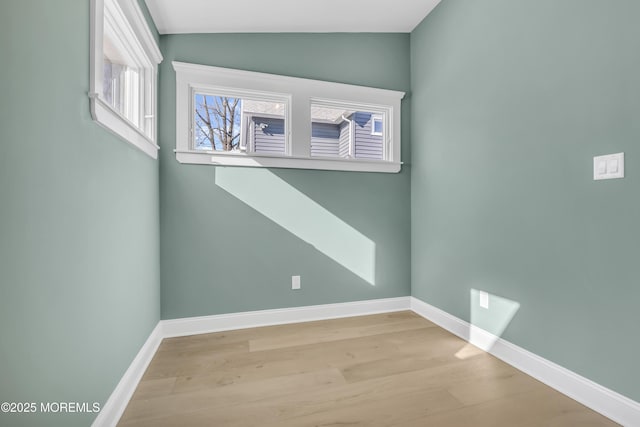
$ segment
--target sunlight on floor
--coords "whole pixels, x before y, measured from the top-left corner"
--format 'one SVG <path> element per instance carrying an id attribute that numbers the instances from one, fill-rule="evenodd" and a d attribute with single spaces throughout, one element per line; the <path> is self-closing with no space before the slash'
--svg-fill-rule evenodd
<path id="1" fill-rule="evenodd" d="M 474 356 L 483 351 L 490 351 L 501 336 L 514 317 L 521 305 L 517 302 L 482 291 L 470 289 L 470 302 L 471 324 L 469 332 L 469 344 L 465 345 L 455 356 L 460 359 L 465 359 Z"/>
<path id="2" fill-rule="evenodd" d="M 480 349 L 477 347 L 471 344 L 465 344 L 456 354 L 455 352 L 455 357 L 461 360 L 464 360 L 481 354 L 485 353 L 485 351 Z"/>
<path id="3" fill-rule="evenodd" d="M 216 167 L 215 182 L 218 186 L 312 246 L 363 279 L 371 285 L 375 287 L 375 243 L 307 196 L 268 170 L 260 168 L 253 169 Z"/>

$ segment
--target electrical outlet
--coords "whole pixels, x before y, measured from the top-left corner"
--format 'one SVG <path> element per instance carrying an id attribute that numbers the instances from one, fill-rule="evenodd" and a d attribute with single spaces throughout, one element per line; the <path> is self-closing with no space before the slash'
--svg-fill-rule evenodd
<path id="1" fill-rule="evenodd" d="M 481 308 L 488 309 L 489 307 L 489 295 L 487 292 L 481 291 L 479 293 L 479 304 Z"/>
<path id="2" fill-rule="evenodd" d="M 301 283 L 300 276 L 292 276 L 292 288 L 293 290 L 297 290 L 301 288 Z"/>

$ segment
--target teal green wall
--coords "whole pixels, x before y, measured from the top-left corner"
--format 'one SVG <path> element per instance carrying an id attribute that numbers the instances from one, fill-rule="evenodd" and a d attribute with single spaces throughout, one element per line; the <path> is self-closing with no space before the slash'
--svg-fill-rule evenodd
<path id="1" fill-rule="evenodd" d="M 484 1 L 444 0 L 411 35 L 412 139 L 412 295 L 468 321 L 475 316 L 483 326 L 502 334 L 508 340 L 633 399 L 640 400 L 640 371 L 636 368 L 640 345 L 637 335 L 639 315 L 640 179 L 636 166 L 640 158 L 640 30 L 640 3 L 634 1 L 554 0 L 531 1 L 491 0 Z M 592 181 L 592 156 L 625 151 L 627 176 L 622 180 Z M 477 309 L 477 299 L 470 301 L 471 289 L 483 290 L 504 299 L 490 307 L 492 319 Z"/>
<path id="2" fill-rule="evenodd" d="M 0 4 L 0 94 L 0 338 L 0 401 L 71 401 L 104 403 L 160 317 L 170 318 L 400 296 L 415 296 L 496 333 L 525 348 L 638 401 L 640 377 L 634 366 L 640 347 L 636 334 L 638 296 L 639 185 L 634 166 L 639 156 L 640 59 L 637 3 L 574 0 L 525 2 L 445 0 L 412 34 L 332 34 L 184 35 L 159 37 L 165 59 L 160 72 L 160 162 L 154 161 L 93 123 L 89 113 L 89 2 L 12 0 Z M 175 75 L 169 63 L 176 60 L 413 92 L 403 102 L 403 170 L 400 175 L 180 165 L 175 160 Z M 317 210 L 320 222 L 308 224 L 317 233 L 344 230 L 375 245 L 373 285 L 296 234 L 302 224 L 278 220 L 278 204 L 302 202 L 307 212 Z M 94 415 L 0 415 L 0 426 L 86 426 Z M 625 151 L 628 176 L 622 180 L 592 182 L 592 156 Z M 477 308 L 478 289 L 492 293 L 489 312 Z M 302 275 L 302 290 L 290 291 L 290 275 Z M 278 189 L 261 198 L 267 183 L 277 183 Z"/>
<path id="3" fill-rule="evenodd" d="M 97 125 L 89 115 L 89 2 L 73 0 L 55 1 L 9 0 L 0 5 L 0 136 L 0 401 L 41 402 L 105 402 L 159 319 L 159 218 L 158 163 Z M 88 426 L 95 414 L 0 415 L 0 426 Z"/>
<path id="4" fill-rule="evenodd" d="M 175 146 L 175 74 L 170 61 L 179 61 L 407 91 L 409 87 L 409 34 L 234 34 L 230 35 L 181 35 L 161 36 L 161 47 L 165 59 L 160 71 L 160 112 L 161 158 L 160 162 L 162 315 L 165 319 L 242 311 L 341 302 L 410 295 L 410 177 L 408 164 L 400 174 L 387 174 L 274 169 L 228 168 L 177 163 L 172 150 Z M 268 200 L 276 206 L 290 204 L 289 209 L 296 212 L 292 201 L 301 199 L 316 204 L 322 218 L 332 217 L 333 221 L 317 223 L 310 220 L 301 228 L 331 234 L 344 225 L 375 244 L 375 287 L 300 237 L 296 232 L 245 202 L 264 194 L 266 182 L 278 182 L 279 191 L 270 193 Z M 409 159 L 409 104 L 403 102 L 403 160 Z M 220 175 L 244 188 L 245 193 L 227 192 L 221 184 Z M 302 290 L 291 291 L 291 275 L 302 275 Z"/>

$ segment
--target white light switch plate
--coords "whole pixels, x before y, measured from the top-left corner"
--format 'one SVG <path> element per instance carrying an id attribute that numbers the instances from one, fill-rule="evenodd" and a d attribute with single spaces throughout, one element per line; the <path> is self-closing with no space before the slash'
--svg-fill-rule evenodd
<path id="1" fill-rule="evenodd" d="M 300 280 L 300 276 L 292 276 L 292 289 L 295 290 L 300 289 L 301 285 Z"/>
<path id="2" fill-rule="evenodd" d="M 598 180 L 620 178 L 624 178 L 624 153 L 618 153 L 614 154 L 593 157 L 594 180 Z"/>

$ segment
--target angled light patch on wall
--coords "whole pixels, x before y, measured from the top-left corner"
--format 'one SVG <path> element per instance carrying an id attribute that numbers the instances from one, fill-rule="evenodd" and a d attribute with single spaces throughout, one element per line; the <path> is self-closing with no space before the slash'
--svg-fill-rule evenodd
<path id="1" fill-rule="evenodd" d="M 336 262 L 340 264 L 373 286 L 375 286 L 375 243 L 313 200 L 265 168 L 240 168 L 216 167 L 215 176 L 216 185 L 312 246 Z"/>
<path id="2" fill-rule="evenodd" d="M 470 289 L 470 318 L 469 343 L 456 353 L 456 357 L 460 359 L 465 359 L 473 356 L 479 353 L 480 349 L 486 351 L 490 351 L 509 325 L 520 307 L 520 303 L 476 289 Z"/>

